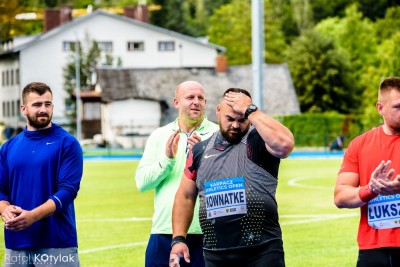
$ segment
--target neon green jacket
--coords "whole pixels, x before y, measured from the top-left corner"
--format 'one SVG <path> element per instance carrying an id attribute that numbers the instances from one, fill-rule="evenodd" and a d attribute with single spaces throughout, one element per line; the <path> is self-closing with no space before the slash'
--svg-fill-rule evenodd
<path id="1" fill-rule="evenodd" d="M 154 213 L 152 223 L 151 234 L 172 234 L 172 209 L 176 191 L 179 186 L 182 177 L 187 155 L 186 149 L 188 136 L 184 132 L 180 132 L 180 138 L 178 146 L 178 153 L 174 159 L 168 158 L 165 154 L 166 145 L 167 141 L 174 131 L 179 130 L 178 119 L 152 132 L 147 141 L 146 146 L 135 175 L 136 184 L 139 190 L 143 192 L 154 189 L 155 190 L 154 201 Z M 218 130 L 218 125 L 205 118 L 201 124 L 193 131 L 204 140 L 210 137 L 214 132 Z M 197 200 L 193 220 L 188 232 L 190 234 L 202 234 L 198 218 L 198 202 Z"/>

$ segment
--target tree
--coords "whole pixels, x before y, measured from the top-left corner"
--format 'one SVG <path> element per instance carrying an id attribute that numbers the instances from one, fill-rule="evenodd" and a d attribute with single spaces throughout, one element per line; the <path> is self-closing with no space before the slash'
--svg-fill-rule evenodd
<path id="1" fill-rule="evenodd" d="M 361 12 L 359 12 L 356 5 L 352 5 L 345 9 L 345 17 L 341 20 L 343 24 L 342 25 L 341 32 L 335 37 L 339 46 L 345 50 L 346 50 L 352 62 L 354 71 L 362 73 L 365 66 L 374 64 L 377 44 L 374 24 L 367 18 L 364 18 Z"/>
<path id="2" fill-rule="evenodd" d="M 298 30 L 300 34 L 306 31 L 312 27 L 314 23 L 313 20 L 313 15 L 311 6 L 309 2 L 309 0 L 292 0 L 293 16 L 294 20 L 296 23 Z"/>
<path id="3" fill-rule="evenodd" d="M 312 0 L 310 2 L 312 9 L 313 18 L 315 22 L 318 22 L 324 19 L 331 17 L 342 17 L 344 16 L 346 7 L 358 1 L 359 0 L 334 0 L 336 1 L 328 0 Z"/>
<path id="4" fill-rule="evenodd" d="M 334 0 L 336 1 L 328 0 L 311 0 L 310 3 L 312 7 L 314 21 L 317 22 L 330 17 L 341 17 L 345 16 L 345 10 L 349 5 L 357 4 L 363 16 L 368 18 L 373 21 L 384 17 L 388 8 L 396 6 L 400 4 L 398 0 Z"/>
<path id="5" fill-rule="evenodd" d="M 187 23 L 188 32 L 193 36 L 205 36 L 207 32 L 208 26 L 208 14 L 207 10 L 205 6 L 204 0 L 188 0 L 183 3 L 184 13 L 184 18 Z"/>
<path id="6" fill-rule="evenodd" d="M 184 5 L 182 5 L 183 0 L 153 0 L 153 3 L 160 6 L 161 8 L 150 13 L 150 22 L 155 25 L 174 31 L 184 34 L 190 34 L 186 19 L 185 18 L 185 10 Z"/>
<path id="7" fill-rule="evenodd" d="M 210 19 L 210 27 L 208 33 L 211 42 L 227 47 L 227 55 L 231 65 L 250 64 L 252 59 L 252 43 L 251 29 L 252 25 L 251 18 L 251 8 L 250 1 L 234 0 L 230 3 L 222 6 L 214 12 Z M 282 63 L 284 51 L 286 48 L 285 36 L 282 30 L 282 21 L 280 18 L 284 10 L 277 0 L 266 0 L 264 6 L 264 23 L 265 55 L 265 61 L 268 63 Z"/>
<path id="8" fill-rule="evenodd" d="M 297 38 L 300 34 L 294 18 L 293 9 L 291 4 L 291 0 L 272 0 L 274 6 L 279 6 L 280 11 L 279 16 L 282 25 L 282 29 L 286 42 L 289 43 L 293 40 Z"/>
<path id="9" fill-rule="evenodd" d="M 387 9 L 385 18 L 381 19 L 378 19 L 375 24 L 376 29 L 377 39 L 380 43 L 381 42 L 392 37 L 395 33 L 399 31 L 400 27 L 400 7 L 393 7 L 388 9 Z"/>
<path id="10" fill-rule="evenodd" d="M 204 4 L 206 8 L 207 12 L 207 13 L 209 16 L 213 15 L 214 11 L 220 7 L 225 4 L 227 4 L 232 2 L 232 0 L 204 0 Z"/>
<path id="11" fill-rule="evenodd" d="M 151 23 L 161 27 L 181 33 L 196 37 L 201 36 L 205 36 L 207 32 L 209 24 L 208 19 L 212 11 L 208 5 L 214 6 L 219 5 L 221 1 L 214 2 L 210 2 L 206 0 L 153 0 L 154 4 L 158 5 L 160 9 L 152 11 L 150 18 Z M 221 2 L 228 2 L 226 0 Z"/>
<path id="12" fill-rule="evenodd" d="M 398 0 L 358 0 L 359 2 L 360 9 L 364 16 L 374 21 L 379 18 L 383 18 L 386 14 L 386 10 L 390 7 L 396 6 L 400 5 Z"/>
<path id="13" fill-rule="evenodd" d="M 46 0 L 44 1 L 46 6 L 50 8 L 52 8 L 56 7 L 58 3 L 57 2 L 59 1 L 55 0 Z"/>
<path id="14" fill-rule="evenodd" d="M 359 104 L 359 100 L 358 96 L 360 92 L 353 88 L 354 78 L 350 66 L 350 62 L 346 55 L 336 48 L 333 39 L 321 36 L 317 31 L 308 31 L 293 42 L 287 51 L 287 60 L 291 73 L 302 112 L 320 112 L 335 111 L 346 114 L 355 110 Z"/>
<path id="15" fill-rule="evenodd" d="M 16 15 L 24 12 L 25 8 L 26 7 L 22 6 L 19 0 L 0 0 L 0 40 L 6 40 L 10 39 L 14 36 L 23 34 L 25 32 L 24 28 L 24 24 L 16 19 Z"/>
<path id="16" fill-rule="evenodd" d="M 98 42 L 94 40 L 90 40 L 89 36 L 86 36 L 84 42 L 80 42 L 78 46 L 72 45 L 71 50 L 67 64 L 64 68 L 64 87 L 69 97 L 65 100 L 66 108 L 66 115 L 70 122 L 70 127 L 75 130 L 76 126 L 76 104 L 73 96 L 77 87 L 76 80 L 76 49 L 78 49 L 79 61 L 79 65 L 80 87 L 81 91 L 93 90 L 96 82 L 91 80 L 96 71 L 96 67 L 99 65 L 112 65 L 114 60 L 112 54 L 108 53 L 103 54 L 99 47 Z M 121 64 L 120 59 L 117 64 Z"/>
<path id="17" fill-rule="evenodd" d="M 375 106 L 377 99 L 378 89 L 381 82 L 384 78 L 398 76 L 400 72 L 400 59 L 398 56 L 400 52 L 400 30 L 392 35 L 390 39 L 384 40 L 378 47 L 376 55 L 378 63 L 375 66 L 371 65 L 362 75 L 361 79 L 364 80 L 365 88 L 362 95 L 363 102 L 362 106 L 364 107 L 362 111 L 363 115 L 363 125 L 369 128 L 380 124 L 383 122 L 381 117 L 378 113 Z"/>
<path id="18" fill-rule="evenodd" d="M 224 5 L 217 9 L 210 18 L 210 26 L 208 33 L 211 42 L 227 47 L 227 51 L 226 53 L 229 59 L 230 64 L 235 65 L 251 63 L 251 19 L 250 15 L 251 11 L 249 1 L 245 0 L 234 0 L 229 4 Z"/>
<path id="19" fill-rule="evenodd" d="M 351 66 L 351 70 L 354 74 L 356 79 L 353 85 L 354 88 L 367 88 L 370 84 L 369 79 L 363 78 L 365 73 L 370 72 L 371 66 L 375 66 L 377 64 L 376 51 L 378 42 L 376 36 L 376 31 L 373 23 L 368 18 L 364 18 L 362 13 L 358 11 L 358 5 L 352 5 L 345 9 L 345 16 L 341 18 L 337 17 L 325 19 L 318 24 L 315 28 L 322 35 L 335 40 L 335 44 L 342 53 L 345 53 L 350 60 Z M 360 109 L 364 108 L 360 105 Z"/>
<path id="20" fill-rule="evenodd" d="M 282 4 L 281 0 L 264 0 L 264 27 L 265 35 L 264 33 L 265 53 L 265 63 L 280 63 L 284 62 L 284 53 L 287 48 L 286 38 L 282 28 L 283 28 L 283 22 L 282 18 L 285 11 L 284 10 L 285 6 Z"/>

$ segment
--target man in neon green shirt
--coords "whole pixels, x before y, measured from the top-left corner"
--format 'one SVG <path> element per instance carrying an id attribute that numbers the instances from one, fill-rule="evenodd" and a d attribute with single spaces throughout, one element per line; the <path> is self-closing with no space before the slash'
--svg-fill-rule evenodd
<path id="1" fill-rule="evenodd" d="M 177 86 L 175 91 L 174 106 L 178 111 L 179 115 L 176 120 L 152 132 L 147 141 L 143 156 L 136 171 L 135 178 L 138 189 L 142 192 L 155 189 L 153 224 L 150 237 L 146 251 L 145 267 L 169 266 L 169 259 L 172 237 L 172 225 L 171 221 L 174 198 L 182 176 L 186 161 L 187 155 L 195 143 L 208 138 L 218 129 L 218 125 L 208 120 L 204 115 L 206 102 L 205 91 L 202 85 L 194 81 L 185 81 Z M 200 267 L 204 266 L 202 247 L 202 234 L 198 218 L 198 214 L 195 210 L 195 216 L 189 229 L 187 237 L 188 246 L 191 252 L 191 263 L 187 265 L 183 261 L 181 266 L 190 266 Z M 198 211 L 198 204 L 195 209 Z"/>

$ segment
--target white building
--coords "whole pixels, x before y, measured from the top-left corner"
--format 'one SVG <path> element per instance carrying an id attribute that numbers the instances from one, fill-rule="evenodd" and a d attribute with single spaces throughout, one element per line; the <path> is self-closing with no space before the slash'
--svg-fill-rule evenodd
<path id="1" fill-rule="evenodd" d="M 150 132 L 161 125 L 165 125 L 175 119 L 179 115 L 173 105 L 174 89 L 181 81 L 194 80 L 199 82 L 205 87 L 207 103 L 205 115 L 212 121 L 216 122 L 216 108 L 225 90 L 232 87 L 237 87 L 246 89 L 254 95 L 252 88 L 252 66 L 247 64 L 242 66 L 230 66 L 226 72 L 219 72 L 214 68 L 208 68 L 190 69 L 186 68 L 148 69 L 104 68 L 98 68 L 98 87 L 101 87 L 101 98 L 94 91 L 90 96 L 86 97 L 85 106 L 90 102 L 101 101 L 102 118 L 100 127 L 102 135 L 105 141 L 112 146 L 121 146 L 125 148 L 143 148 Z M 287 115 L 300 114 L 300 108 L 287 64 L 265 64 L 263 68 L 263 111 L 270 115 Z M 84 121 L 84 125 L 91 123 L 91 127 L 83 127 L 90 130 L 96 127 L 95 121 Z"/>
<path id="2" fill-rule="evenodd" d="M 97 10 L 89 14 L 64 23 L 40 35 L 17 38 L 2 44 L 0 48 L 0 122 L 16 127 L 21 119 L 19 109 L 21 91 L 26 84 L 35 81 L 44 82 L 52 88 L 54 97 L 54 112 L 53 121 L 62 124 L 65 120 L 65 106 L 64 101 L 67 96 L 63 86 L 63 69 L 72 56 L 71 47 L 78 40 L 83 47 L 86 39 L 97 41 L 104 54 L 109 53 L 115 58 L 120 58 L 122 63 L 120 67 L 127 68 L 149 69 L 158 68 L 214 68 L 218 52 L 224 52 L 225 48 L 155 26 L 124 16 L 109 13 L 102 10 Z M 100 116 L 100 114 L 91 114 L 90 116 Z"/>

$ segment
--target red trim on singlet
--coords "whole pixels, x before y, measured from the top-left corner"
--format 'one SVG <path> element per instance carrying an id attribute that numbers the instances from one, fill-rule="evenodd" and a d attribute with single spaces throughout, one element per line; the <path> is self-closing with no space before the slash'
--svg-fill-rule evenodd
<path id="1" fill-rule="evenodd" d="M 193 155 L 192 150 L 190 150 L 188 156 L 186 160 L 186 166 L 184 170 L 184 173 L 187 178 L 193 181 L 196 181 L 197 173 L 197 171 L 196 170 L 190 171 L 189 169 L 193 164 Z"/>

